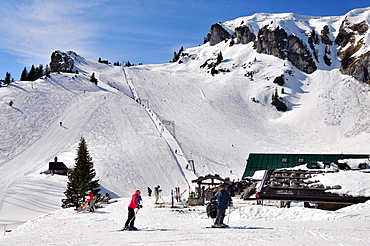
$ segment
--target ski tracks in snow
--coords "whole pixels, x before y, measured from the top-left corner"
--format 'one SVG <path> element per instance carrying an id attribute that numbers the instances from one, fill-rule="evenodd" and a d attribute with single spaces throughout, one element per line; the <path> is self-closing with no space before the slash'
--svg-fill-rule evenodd
<path id="1" fill-rule="evenodd" d="M 194 186 L 191 181 L 197 177 L 196 176 L 189 167 L 188 162 L 180 146 L 175 138 L 171 133 L 165 126 L 164 122 L 162 122 L 154 112 L 146 105 L 141 104 L 145 109 L 155 125 L 160 135 L 166 142 L 173 155 L 175 160 L 179 167 L 180 171 L 184 177 L 187 183 L 188 187 Z M 140 98 L 135 87 L 132 79 L 126 71 L 124 67 L 122 68 L 124 72 L 125 79 L 131 90 L 133 97 L 135 101 L 140 102 Z"/>

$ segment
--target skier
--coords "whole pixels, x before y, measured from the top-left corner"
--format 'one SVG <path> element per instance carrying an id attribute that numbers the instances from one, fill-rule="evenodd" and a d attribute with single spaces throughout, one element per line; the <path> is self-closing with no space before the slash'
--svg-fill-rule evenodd
<path id="1" fill-rule="evenodd" d="M 224 188 L 224 186 L 219 186 L 217 192 L 211 200 L 217 200 L 217 214 L 215 222 L 213 226 L 213 227 L 220 228 L 228 227 L 229 226 L 223 223 L 223 222 L 225 215 L 226 210 L 228 206 L 232 204 L 232 199 L 230 195 Z"/>
<path id="2" fill-rule="evenodd" d="M 141 199 L 141 194 L 140 190 L 137 190 L 132 196 L 131 202 L 130 203 L 128 207 L 128 218 L 125 224 L 125 226 L 123 230 L 137 230 L 137 229 L 134 225 L 136 214 L 134 209 L 138 209 L 142 208 L 142 205 L 140 205 Z"/>
<path id="3" fill-rule="evenodd" d="M 148 196 L 151 197 L 152 191 L 152 190 L 149 186 L 148 188 Z"/>
<path id="4" fill-rule="evenodd" d="M 155 204 L 158 204 L 159 196 L 159 195 L 162 190 L 158 189 L 160 188 L 160 185 L 158 185 L 158 186 L 154 188 L 155 202 Z"/>
<path id="5" fill-rule="evenodd" d="M 87 207 L 91 213 L 92 212 L 94 211 L 95 197 L 93 194 L 93 193 L 90 192 L 88 193 L 89 197 L 86 202 L 82 205 L 80 207 L 76 208 L 76 210 L 83 211 L 87 210 Z M 55 161 L 57 158 L 58 157 L 55 157 Z"/>
<path id="6" fill-rule="evenodd" d="M 87 199 L 87 203 L 90 208 L 89 212 L 90 210 L 90 212 L 94 212 L 95 208 L 94 207 L 95 201 L 95 197 L 93 193 L 91 192 L 89 192 L 89 198 Z"/>
<path id="7" fill-rule="evenodd" d="M 94 198 L 94 196 L 92 192 L 89 192 L 89 198 L 87 199 L 87 203 L 90 204 L 90 203 Z"/>

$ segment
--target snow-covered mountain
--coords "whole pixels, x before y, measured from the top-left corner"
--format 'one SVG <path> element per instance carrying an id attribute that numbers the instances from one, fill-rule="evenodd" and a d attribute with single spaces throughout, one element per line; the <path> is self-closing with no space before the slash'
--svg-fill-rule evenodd
<path id="1" fill-rule="evenodd" d="M 50 78 L 42 78 L 33 82 L 19 81 L 0 89 L 0 216 L 0 222 L 7 224 L 17 224 L 49 211 L 60 209 L 67 178 L 40 174 L 56 156 L 68 166 L 73 167 L 78 143 L 81 136 L 85 138 L 99 179 L 103 188 L 120 196 L 128 196 L 136 189 L 146 190 L 159 184 L 167 191 L 176 186 L 188 191 L 195 176 L 217 173 L 235 179 L 241 178 L 250 152 L 318 153 L 368 153 L 370 125 L 369 86 L 360 79 L 360 70 L 367 71 L 370 39 L 368 29 L 370 8 L 354 10 L 341 17 L 312 17 L 293 14 L 257 14 L 218 24 L 213 28 L 204 45 L 184 50 L 176 62 L 166 64 L 123 67 L 94 62 L 73 52 L 59 52 L 61 65 L 68 61 L 68 66 L 49 66 L 57 70 L 62 67 L 79 73 L 53 72 Z M 271 103 L 271 98 L 278 93 L 278 101 L 287 106 L 286 111 L 279 111 Z M 340 54 L 355 46 L 346 56 L 345 69 Z M 93 72 L 98 80 L 97 86 L 89 81 Z M 335 43 L 341 33 L 348 42 Z M 358 66 L 362 67 L 347 75 L 346 69 Z M 194 168 L 187 166 L 189 160 L 194 160 Z M 362 29 L 352 28 L 359 23 Z M 267 44 L 263 37 L 269 37 Z"/>
<path id="2" fill-rule="evenodd" d="M 211 31 L 204 40 L 212 46 L 224 41 L 229 43 L 229 47 L 235 44 L 247 44 L 252 42 L 255 49 L 258 53 L 269 54 L 288 61 L 300 70 L 310 74 L 318 69 L 326 70 L 340 67 L 340 70 L 345 74 L 351 75 L 362 82 L 368 82 L 370 79 L 368 71 L 370 67 L 369 52 L 370 49 L 368 44 L 370 35 L 369 22 L 370 8 L 352 10 L 344 16 L 338 17 L 322 17 L 304 16 L 291 13 L 277 14 L 258 13 L 248 17 L 243 17 L 223 23 L 217 23 L 211 26 Z"/>

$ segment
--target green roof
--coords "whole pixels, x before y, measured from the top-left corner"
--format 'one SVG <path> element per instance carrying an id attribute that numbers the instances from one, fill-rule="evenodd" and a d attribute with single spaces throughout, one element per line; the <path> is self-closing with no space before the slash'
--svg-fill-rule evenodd
<path id="1" fill-rule="evenodd" d="M 293 167 L 306 164 L 310 168 L 312 163 L 316 163 L 319 161 L 325 163 L 333 163 L 338 164 L 338 160 L 347 159 L 366 159 L 370 156 L 367 154 L 318 154 L 265 154 L 251 153 L 247 159 L 247 163 L 242 179 L 245 179 L 254 175 L 255 171 L 259 170 L 274 169 Z"/>

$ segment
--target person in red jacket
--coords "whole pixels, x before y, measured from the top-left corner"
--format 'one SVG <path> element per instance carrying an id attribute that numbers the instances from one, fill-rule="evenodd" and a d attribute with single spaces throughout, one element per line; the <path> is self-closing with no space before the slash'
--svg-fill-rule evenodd
<path id="1" fill-rule="evenodd" d="M 137 229 L 134 225 L 136 215 L 135 211 L 136 207 L 138 209 L 142 208 L 142 205 L 140 205 L 141 199 L 141 194 L 140 190 L 137 190 L 132 196 L 131 200 L 128 206 L 128 218 L 125 224 L 124 230 L 137 230 Z"/>
<path id="2" fill-rule="evenodd" d="M 89 203 L 90 205 L 90 203 L 94 198 L 94 197 L 93 193 L 89 192 L 89 198 L 87 199 L 87 203 Z"/>
<path id="3" fill-rule="evenodd" d="M 93 212 L 94 210 L 94 208 L 92 208 L 92 203 L 91 205 L 92 199 L 93 201 L 95 197 L 94 196 L 92 192 L 90 192 L 88 193 L 89 197 L 86 202 L 87 203 L 85 203 L 76 209 L 77 210 L 79 210 L 88 206 L 89 204 L 90 208 L 90 212 Z"/>

